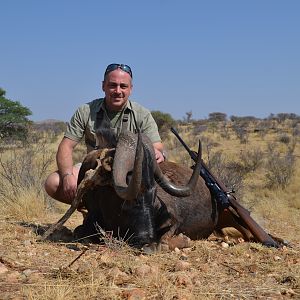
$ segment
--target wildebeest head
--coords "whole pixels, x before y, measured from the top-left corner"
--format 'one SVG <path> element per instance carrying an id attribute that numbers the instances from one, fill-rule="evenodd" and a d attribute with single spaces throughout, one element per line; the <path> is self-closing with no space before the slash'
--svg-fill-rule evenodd
<path id="1" fill-rule="evenodd" d="M 176 186 L 167 179 L 161 171 L 155 159 L 155 154 L 152 143 L 146 135 L 140 133 L 136 134 L 127 131 L 120 134 L 119 141 L 118 141 L 114 158 L 113 169 L 113 181 L 115 190 L 120 197 L 127 200 L 131 200 L 135 199 L 141 190 L 141 186 L 143 179 L 143 174 L 147 174 L 148 177 L 153 175 L 155 180 L 165 191 L 174 196 L 181 197 L 189 196 L 191 193 L 198 179 L 201 165 L 201 152 L 199 149 L 199 158 L 194 170 L 193 174 L 189 182 L 186 186 Z M 143 165 L 143 161 L 147 161 L 147 163 Z"/>
<path id="2" fill-rule="evenodd" d="M 149 138 L 144 134 L 139 132 L 135 134 L 129 131 L 122 131 L 118 138 L 111 128 L 109 123 L 103 120 L 102 127 L 96 131 L 96 144 L 98 149 L 111 148 L 115 148 L 115 153 L 113 158 L 112 175 L 112 184 L 118 196 L 125 200 L 134 200 L 141 191 L 141 186 L 143 179 L 143 174 L 147 174 L 144 180 L 148 180 L 154 174 L 155 181 L 168 193 L 173 196 L 184 197 L 190 195 L 197 182 L 201 165 L 201 148 L 199 143 L 198 160 L 195 166 L 193 174 L 186 186 L 177 186 L 167 180 L 161 171 L 156 161 L 153 145 Z M 84 161 L 78 176 L 78 185 L 82 180 L 87 170 L 99 167 L 99 161 L 97 156 L 99 152 L 94 151 L 88 154 Z"/>

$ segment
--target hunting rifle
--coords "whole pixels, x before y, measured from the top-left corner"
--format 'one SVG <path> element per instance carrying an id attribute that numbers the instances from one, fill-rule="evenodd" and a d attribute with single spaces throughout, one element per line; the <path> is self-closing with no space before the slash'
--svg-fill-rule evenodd
<path id="1" fill-rule="evenodd" d="M 221 182 L 211 173 L 206 165 L 201 158 L 201 164 L 200 175 L 204 180 L 212 195 L 216 200 L 218 206 L 222 209 L 228 209 L 230 206 L 240 218 L 243 224 L 252 234 L 256 240 L 260 242 L 264 245 L 268 247 L 273 247 L 277 248 L 279 247 L 278 243 L 273 240 L 272 237 L 263 230 L 250 215 L 250 212 L 242 206 L 232 194 L 232 191 L 229 191 L 222 182 Z M 172 133 L 177 137 L 180 142 L 188 152 L 192 160 L 196 162 L 197 158 L 197 152 L 191 150 L 182 139 L 179 135 L 177 131 L 172 126 L 171 128 Z"/>

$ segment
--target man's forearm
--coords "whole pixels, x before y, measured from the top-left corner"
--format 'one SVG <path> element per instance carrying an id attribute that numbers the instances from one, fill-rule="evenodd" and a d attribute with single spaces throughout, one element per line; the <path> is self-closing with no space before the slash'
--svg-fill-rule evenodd
<path id="1" fill-rule="evenodd" d="M 66 150 L 59 150 L 57 153 L 56 159 L 59 172 L 62 176 L 65 174 L 72 174 L 73 166 L 72 151 Z"/>
<path id="2" fill-rule="evenodd" d="M 59 172 L 63 177 L 66 174 L 72 174 L 73 170 L 73 160 L 72 155 L 73 153 L 73 149 L 75 146 L 77 144 L 69 140 L 63 140 L 59 146 L 58 149 L 56 157 L 57 164 Z"/>

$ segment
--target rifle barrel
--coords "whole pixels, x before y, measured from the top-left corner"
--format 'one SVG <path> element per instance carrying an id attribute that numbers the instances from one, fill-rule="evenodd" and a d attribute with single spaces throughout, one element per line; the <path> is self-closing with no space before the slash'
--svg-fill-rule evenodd
<path id="1" fill-rule="evenodd" d="M 177 138 L 184 147 L 189 154 L 191 159 L 195 161 L 196 163 L 197 157 L 196 153 L 190 150 L 190 149 L 180 136 L 177 131 L 174 127 L 171 127 L 171 131 Z M 201 162 L 203 165 L 203 162 L 201 158 Z"/>

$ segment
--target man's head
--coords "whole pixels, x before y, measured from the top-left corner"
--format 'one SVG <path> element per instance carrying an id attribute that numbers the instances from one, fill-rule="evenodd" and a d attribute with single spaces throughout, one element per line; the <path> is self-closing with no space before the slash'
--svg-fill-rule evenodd
<path id="1" fill-rule="evenodd" d="M 104 76 L 104 79 L 102 83 L 102 89 L 105 94 L 105 102 L 108 109 L 112 111 L 119 111 L 123 109 L 127 102 L 129 96 L 130 96 L 132 89 L 132 72 L 129 66 L 121 64 L 110 64 L 106 69 Z"/>

